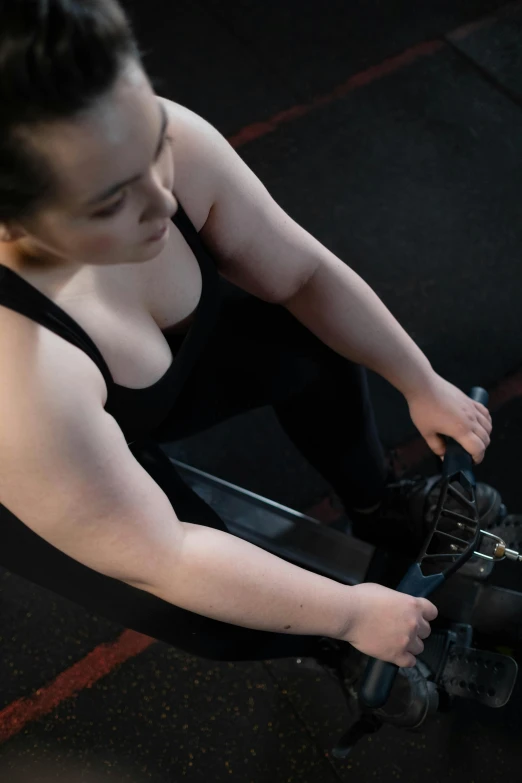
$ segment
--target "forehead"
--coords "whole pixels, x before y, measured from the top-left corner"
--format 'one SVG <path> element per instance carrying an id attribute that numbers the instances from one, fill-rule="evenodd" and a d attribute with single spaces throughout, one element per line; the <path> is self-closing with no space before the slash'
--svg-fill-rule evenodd
<path id="1" fill-rule="evenodd" d="M 58 186 L 57 199 L 65 203 L 83 204 L 98 193 L 116 183 L 137 175 L 150 164 L 151 152 L 157 143 L 159 120 L 159 102 L 142 70 L 123 74 L 113 89 L 94 104 L 87 112 L 72 120 L 41 127 L 31 135 L 31 142 L 51 167 Z"/>

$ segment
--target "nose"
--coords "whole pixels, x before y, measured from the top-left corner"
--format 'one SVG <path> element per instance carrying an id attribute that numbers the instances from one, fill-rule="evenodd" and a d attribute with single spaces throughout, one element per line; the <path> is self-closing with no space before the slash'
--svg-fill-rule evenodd
<path id="1" fill-rule="evenodd" d="M 171 191 L 157 175 L 152 175 L 146 186 L 147 206 L 141 218 L 141 222 L 151 222 L 172 217 L 178 209 L 178 204 L 176 199 Z"/>

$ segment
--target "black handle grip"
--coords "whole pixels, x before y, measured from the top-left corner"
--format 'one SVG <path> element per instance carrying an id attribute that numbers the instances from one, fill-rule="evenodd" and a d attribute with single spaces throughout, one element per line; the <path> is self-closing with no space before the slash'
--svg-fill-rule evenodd
<path id="1" fill-rule="evenodd" d="M 472 387 L 469 397 L 476 402 L 480 403 L 486 407 L 488 407 L 489 401 L 489 394 L 484 388 L 480 387 Z"/>
<path id="2" fill-rule="evenodd" d="M 362 680 L 359 696 L 362 704 L 368 708 L 375 709 L 383 706 L 387 701 L 391 692 L 399 667 L 394 664 L 376 659 L 370 659 Z M 452 439 L 448 438 L 443 465 L 443 474 L 446 479 L 459 472 L 464 473 L 472 486 L 475 485 L 472 457 L 462 446 Z M 401 592 L 418 597 L 427 597 L 445 579 L 441 574 L 424 577 L 418 564 L 414 564 L 396 589 Z M 482 387 L 473 387 L 470 394 L 470 398 L 487 406 L 489 399 L 488 393 Z"/>
<path id="3" fill-rule="evenodd" d="M 360 690 L 359 697 L 364 706 L 371 709 L 376 709 L 382 707 L 387 701 L 391 692 L 399 667 L 394 664 L 377 659 L 370 659 L 366 669 L 364 675 Z"/>
<path id="4" fill-rule="evenodd" d="M 443 462 L 442 471 L 442 476 L 446 479 L 461 471 L 464 474 L 472 486 L 476 485 L 473 473 L 473 461 L 471 455 L 457 442 L 450 438 L 446 438 L 446 450 Z M 480 387 L 472 387 L 469 397 L 477 402 L 481 403 L 487 407 L 489 400 L 489 396 L 486 390 Z"/>
<path id="5" fill-rule="evenodd" d="M 388 699 L 399 668 L 394 664 L 371 658 L 368 664 L 362 681 L 359 695 L 362 704 L 371 709 L 376 709 L 383 706 Z M 396 589 L 400 592 L 417 597 L 428 597 L 444 580 L 444 576 L 440 574 L 432 574 L 427 577 L 423 574 L 419 564 L 415 563 L 410 568 Z"/>

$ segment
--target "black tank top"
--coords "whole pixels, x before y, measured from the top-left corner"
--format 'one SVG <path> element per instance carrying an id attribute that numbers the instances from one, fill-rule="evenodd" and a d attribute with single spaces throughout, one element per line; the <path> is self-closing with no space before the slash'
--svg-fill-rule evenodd
<path id="1" fill-rule="evenodd" d="M 48 328 L 84 351 L 98 366 L 106 382 L 108 394 L 105 410 L 113 416 L 120 426 L 129 444 L 148 436 L 169 414 L 214 325 L 219 310 L 220 298 L 219 277 L 214 263 L 204 246 L 201 238 L 180 204 L 173 220 L 197 259 L 202 274 L 202 293 L 192 323 L 186 335 L 164 333 L 173 354 L 173 361 L 164 376 L 151 386 L 143 389 L 133 389 L 116 384 L 104 359 L 96 345 L 79 324 L 50 299 L 12 270 L 0 264 L 0 305 L 16 311 Z"/>

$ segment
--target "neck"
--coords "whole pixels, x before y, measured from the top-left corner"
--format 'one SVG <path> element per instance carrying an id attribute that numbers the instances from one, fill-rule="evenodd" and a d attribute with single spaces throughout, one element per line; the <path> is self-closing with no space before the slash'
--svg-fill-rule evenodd
<path id="1" fill-rule="evenodd" d="M 72 264 L 61 264 L 52 259 L 29 252 L 18 243 L 0 243 L 0 263 L 11 270 L 49 296 L 56 297 L 65 287 L 69 286 L 79 279 L 81 274 L 85 274 L 86 267 Z"/>

